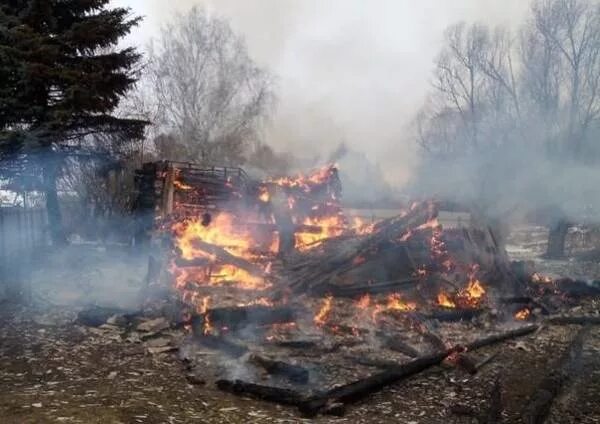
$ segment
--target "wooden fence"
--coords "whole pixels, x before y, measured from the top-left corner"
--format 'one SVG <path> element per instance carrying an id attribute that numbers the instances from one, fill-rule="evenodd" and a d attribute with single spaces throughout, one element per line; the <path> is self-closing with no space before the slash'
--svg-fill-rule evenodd
<path id="1" fill-rule="evenodd" d="M 0 291 L 4 291 L 4 296 L 0 292 L 0 299 L 7 296 L 9 291 L 22 291 L 24 282 L 28 281 L 32 263 L 36 250 L 48 244 L 47 217 L 45 209 L 39 208 L 0 207 Z"/>

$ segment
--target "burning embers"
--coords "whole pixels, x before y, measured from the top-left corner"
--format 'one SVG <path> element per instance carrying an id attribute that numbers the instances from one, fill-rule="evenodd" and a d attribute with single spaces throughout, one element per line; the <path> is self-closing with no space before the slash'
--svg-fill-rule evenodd
<path id="1" fill-rule="evenodd" d="M 343 213 L 340 201 L 341 189 L 335 166 L 328 166 L 310 175 L 268 180 L 257 185 L 245 207 L 229 210 L 224 207 L 202 212 L 195 216 L 189 215 L 172 225 L 176 255 L 171 266 L 176 286 L 185 301 L 201 319 L 201 334 L 218 334 L 232 330 L 232 325 L 223 318 L 238 315 L 215 315 L 215 309 L 234 308 L 245 311 L 268 328 L 265 337 L 276 338 L 281 331 L 315 331 L 335 333 L 347 329 L 352 334 L 381 326 L 390 317 L 424 313 L 431 309 L 478 309 L 486 303 L 488 289 L 483 282 L 478 253 L 491 251 L 486 244 L 476 245 L 486 238 L 484 232 L 469 235 L 466 229 L 446 231 L 438 216 L 438 205 L 433 202 L 416 203 L 396 217 L 367 226 L 359 222 L 350 223 Z M 285 315 L 287 322 L 277 315 L 283 310 L 293 310 L 295 314 Z M 291 240 L 293 253 L 283 248 Z M 286 299 L 293 294 L 294 301 L 288 304 Z M 304 319 L 289 318 L 297 313 Z M 276 317 L 273 323 L 264 317 Z M 305 294 L 317 299 L 309 301 Z M 355 299 L 348 303 L 344 298 Z"/>
<path id="2" fill-rule="evenodd" d="M 209 223 L 203 222 L 201 218 L 191 218 L 174 224 L 172 228 L 175 236 L 175 246 L 180 254 L 173 263 L 172 270 L 176 279 L 176 286 L 181 289 L 190 281 L 200 285 L 232 285 L 242 289 L 263 290 L 271 286 L 266 278 L 269 268 L 268 256 L 256 253 L 260 247 L 249 231 L 234 224 L 235 217 L 231 214 L 222 212 L 211 218 Z M 273 253 L 275 237 L 267 248 L 267 252 Z"/>

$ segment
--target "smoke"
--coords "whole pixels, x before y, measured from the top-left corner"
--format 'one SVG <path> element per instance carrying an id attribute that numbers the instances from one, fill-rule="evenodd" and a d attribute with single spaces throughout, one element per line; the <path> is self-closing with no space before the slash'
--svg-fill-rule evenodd
<path id="1" fill-rule="evenodd" d="M 545 154 L 541 149 L 523 146 L 498 147 L 474 154 L 467 154 L 459 159 L 428 159 L 419 169 L 408 186 L 411 194 L 416 197 L 425 193 L 439 198 L 473 204 L 489 216 L 500 219 L 520 220 L 531 217 L 550 223 L 559 218 L 565 218 L 578 222 L 590 221 L 600 210 L 600 176 L 596 166 L 581 164 L 564 158 Z"/>
<path id="2" fill-rule="evenodd" d="M 378 163 L 388 181 L 397 186 L 407 182 L 419 161 L 417 148 L 406 130 L 428 87 L 433 58 L 437 54 L 445 27 L 459 20 L 479 20 L 489 23 L 503 23 L 520 22 L 528 2 L 513 0 L 500 2 L 493 0 L 426 0 L 417 5 L 412 1 L 381 0 L 373 2 L 354 0 L 317 1 L 267 0 L 242 1 L 232 0 L 113 0 L 114 4 L 130 6 L 135 12 L 146 16 L 146 20 L 134 38 L 136 43 L 143 44 L 177 11 L 184 11 L 195 5 L 202 5 L 212 12 L 229 18 L 235 30 L 246 38 L 251 55 L 277 76 L 278 108 L 265 134 L 266 141 L 280 151 L 290 151 L 303 158 L 325 157 L 341 142 L 345 142 L 351 149 L 365 154 L 367 159 Z"/>

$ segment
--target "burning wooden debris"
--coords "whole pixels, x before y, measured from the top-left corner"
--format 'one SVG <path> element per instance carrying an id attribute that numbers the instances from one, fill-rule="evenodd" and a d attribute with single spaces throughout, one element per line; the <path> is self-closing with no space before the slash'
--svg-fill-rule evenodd
<path id="1" fill-rule="evenodd" d="M 222 352 L 210 366 L 220 370 L 217 386 L 223 390 L 299 407 L 304 414 L 341 413 L 346 404 L 443 361 L 473 374 L 480 368 L 469 353 L 481 347 L 533 333 L 540 327 L 534 324 L 518 326 L 519 322 L 535 321 L 543 315 L 557 312 L 568 298 L 597 295 L 598 288 L 578 281 L 554 280 L 510 261 L 496 234 L 475 211 L 448 202 L 422 201 L 398 212 L 397 216 L 368 224 L 345 218 L 341 204 L 341 188 L 335 166 L 328 166 L 311 174 L 253 182 L 242 173 L 220 168 L 205 170 L 165 163 L 157 168 L 163 183 L 156 209 L 162 239 L 170 240 L 165 252 L 166 268 L 183 307 L 184 324 L 192 329 L 194 344 Z M 473 338 L 455 329 L 473 322 L 493 322 L 498 334 Z M 553 317 L 545 321 L 552 324 L 595 323 L 594 318 Z M 498 389 L 494 393 L 490 416 L 498 416 Z M 153 273 L 160 273 L 153 259 Z"/>

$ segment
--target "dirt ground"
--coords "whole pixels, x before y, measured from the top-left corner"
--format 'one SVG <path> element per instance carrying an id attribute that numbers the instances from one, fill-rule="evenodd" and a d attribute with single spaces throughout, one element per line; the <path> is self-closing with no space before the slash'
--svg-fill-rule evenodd
<path id="1" fill-rule="evenodd" d="M 176 352 L 150 353 L 142 343 L 124 337 L 117 331 L 84 327 L 74 322 L 79 306 L 52 306 L 35 301 L 31 305 L 18 307 L 5 304 L 0 309 L 0 423 L 289 423 L 311 422 L 384 423 L 467 423 L 490 422 L 478 419 L 487 413 L 494 384 L 499 378 L 505 407 L 502 423 L 519 423 L 521 411 L 538 382 L 550 371 L 578 330 L 576 326 L 544 326 L 538 333 L 473 352 L 474 360 L 492 359 L 476 374 L 471 376 L 458 368 L 446 366 L 435 367 L 408 380 L 390 387 L 349 408 L 344 418 L 324 417 L 304 420 L 295 409 L 238 397 L 220 392 L 212 385 L 186 379 L 186 371 Z M 592 328 L 585 344 L 579 371 L 554 403 L 547 423 L 600 423 L 600 327 Z M 511 255 L 517 259 L 534 259 L 540 272 L 600 279 L 600 268 L 596 262 L 544 261 L 537 259 L 542 237 L 529 230 L 528 236 L 519 233 L 509 239 Z M 600 302 L 589 300 L 573 313 L 597 313 Z"/>

